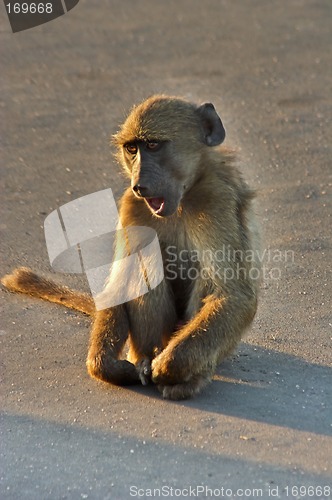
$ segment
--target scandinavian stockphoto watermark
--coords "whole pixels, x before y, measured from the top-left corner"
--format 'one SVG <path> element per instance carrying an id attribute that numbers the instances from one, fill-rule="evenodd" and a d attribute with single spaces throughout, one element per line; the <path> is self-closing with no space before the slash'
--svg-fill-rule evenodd
<path id="1" fill-rule="evenodd" d="M 4 3 L 8 17 L 12 30 L 14 33 L 35 27 L 53 20 L 63 15 L 72 9 L 78 4 L 79 0 L 38 0 L 34 1 L 14 0 L 4 0 Z"/>
<path id="2" fill-rule="evenodd" d="M 267 249 L 263 251 L 253 250 L 236 250 L 223 244 L 217 251 L 179 249 L 174 246 L 166 247 L 163 260 L 158 238 L 156 231 L 149 227 L 122 227 L 111 188 L 81 197 L 63 205 L 49 214 L 44 221 L 45 238 L 50 262 L 54 270 L 65 273 L 85 273 L 97 311 L 128 302 L 145 294 L 159 285 L 164 278 L 164 269 L 168 280 L 194 280 L 198 279 L 217 280 L 224 283 L 245 278 L 262 281 L 279 279 L 281 275 L 281 264 L 294 263 L 294 252 Z"/>
<path id="3" fill-rule="evenodd" d="M 278 280 L 281 278 L 282 266 L 294 263 L 295 257 L 295 253 L 291 250 L 265 249 L 251 249 L 245 250 L 239 249 L 235 249 L 229 245 L 222 244 L 217 250 L 213 251 L 209 249 L 201 250 L 189 250 L 185 249 L 178 251 L 175 246 L 170 246 L 166 247 L 165 268 L 168 280 L 185 279 L 194 280 L 198 278 L 205 279 L 220 280 L 224 283 L 235 280 L 246 279 L 263 281 L 270 280 Z"/>
<path id="4" fill-rule="evenodd" d="M 87 278 L 97 311 L 127 302 L 143 295 L 158 285 L 164 278 L 163 263 L 157 233 L 149 227 L 132 227 L 122 228 L 113 194 L 111 189 L 106 189 L 74 200 L 62 206 L 47 216 L 44 223 L 45 236 L 50 263 L 54 270 L 65 273 L 85 273 Z"/>
<path id="5" fill-rule="evenodd" d="M 210 487 L 204 484 L 198 484 L 185 487 L 175 487 L 168 485 L 152 488 L 143 488 L 133 484 L 129 488 L 129 497 L 148 498 L 225 498 L 231 500 L 239 498 L 253 499 L 258 498 L 288 498 L 292 499 L 309 498 L 319 499 L 331 498 L 332 489 L 330 485 L 326 484 L 320 485 L 287 485 L 283 486 L 275 485 L 267 485 L 264 487 L 238 487 L 234 488 L 225 486 L 214 487 Z"/>

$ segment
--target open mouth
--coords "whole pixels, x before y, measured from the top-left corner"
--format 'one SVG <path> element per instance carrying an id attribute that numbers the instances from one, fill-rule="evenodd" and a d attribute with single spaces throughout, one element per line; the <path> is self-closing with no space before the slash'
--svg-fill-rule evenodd
<path id="1" fill-rule="evenodd" d="M 164 203 L 164 198 L 145 198 L 146 201 L 155 214 L 160 215 L 162 214 L 164 207 L 165 201 Z"/>

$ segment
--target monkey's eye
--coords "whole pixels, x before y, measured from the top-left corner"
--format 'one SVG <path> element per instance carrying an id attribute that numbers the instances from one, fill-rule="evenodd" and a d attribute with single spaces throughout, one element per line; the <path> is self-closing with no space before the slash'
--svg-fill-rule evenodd
<path id="1" fill-rule="evenodd" d="M 146 149 L 150 150 L 151 151 L 156 151 L 161 145 L 161 143 L 160 142 L 152 141 L 151 142 L 147 142 L 146 145 Z"/>
<path id="2" fill-rule="evenodd" d="M 137 153 L 138 149 L 136 144 L 134 143 L 126 143 L 124 147 L 129 154 L 134 155 Z"/>

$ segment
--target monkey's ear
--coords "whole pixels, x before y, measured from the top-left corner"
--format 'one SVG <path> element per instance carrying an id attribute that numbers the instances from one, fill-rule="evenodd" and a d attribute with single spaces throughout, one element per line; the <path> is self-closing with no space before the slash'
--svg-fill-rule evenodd
<path id="1" fill-rule="evenodd" d="M 201 124 L 203 129 L 204 139 L 205 144 L 209 146 L 216 146 L 222 144 L 225 138 L 226 133 L 221 120 L 216 111 L 212 103 L 205 103 L 197 108 L 197 112 L 200 118 Z"/>

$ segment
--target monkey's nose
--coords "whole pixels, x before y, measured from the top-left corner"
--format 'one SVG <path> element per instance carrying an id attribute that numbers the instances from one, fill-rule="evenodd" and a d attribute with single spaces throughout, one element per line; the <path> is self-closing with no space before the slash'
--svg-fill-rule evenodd
<path id="1" fill-rule="evenodd" d="M 145 197 L 148 193 L 149 189 L 147 187 L 143 186 L 139 185 L 141 184 L 137 184 L 133 186 L 133 190 L 137 195 L 141 197 Z"/>

